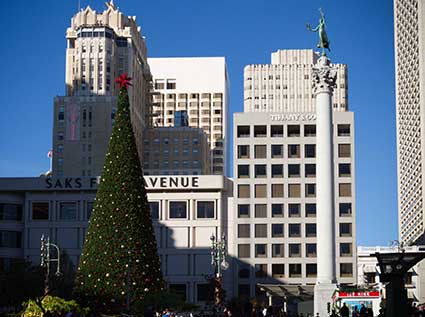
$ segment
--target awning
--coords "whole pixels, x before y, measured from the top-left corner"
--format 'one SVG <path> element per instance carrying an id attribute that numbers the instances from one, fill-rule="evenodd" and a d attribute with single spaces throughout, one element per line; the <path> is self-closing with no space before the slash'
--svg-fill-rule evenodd
<path id="1" fill-rule="evenodd" d="M 314 285 L 299 285 L 277 284 L 264 284 L 258 283 L 257 286 L 262 290 L 273 296 L 282 297 L 294 297 L 298 298 L 302 300 L 309 300 L 313 299 L 314 293 Z"/>

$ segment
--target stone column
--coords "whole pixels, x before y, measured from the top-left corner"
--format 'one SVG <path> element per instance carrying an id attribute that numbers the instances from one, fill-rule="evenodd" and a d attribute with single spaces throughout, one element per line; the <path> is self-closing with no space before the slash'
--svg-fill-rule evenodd
<path id="1" fill-rule="evenodd" d="M 317 278 L 314 295 L 314 307 L 315 317 L 318 313 L 320 317 L 328 316 L 328 305 L 331 301 L 332 295 L 336 287 L 336 268 L 335 245 L 335 221 L 334 170 L 333 147 L 333 117 L 332 96 L 336 78 L 336 70 L 331 67 L 329 59 L 325 56 L 321 56 L 318 60 L 316 65 L 313 69 L 314 92 L 316 99 L 316 112 L 317 116 L 316 129 L 316 164 L 317 230 Z"/>

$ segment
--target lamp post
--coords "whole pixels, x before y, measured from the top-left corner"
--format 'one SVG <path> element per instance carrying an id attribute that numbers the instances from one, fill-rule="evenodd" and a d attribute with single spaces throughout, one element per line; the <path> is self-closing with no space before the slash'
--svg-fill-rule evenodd
<path id="1" fill-rule="evenodd" d="M 219 307 L 222 303 L 221 295 L 222 285 L 222 271 L 227 270 L 229 266 L 228 262 L 226 260 L 227 248 L 227 244 L 224 233 L 219 241 L 213 234 L 210 238 L 211 242 L 211 263 L 214 268 L 214 303 L 216 311 L 217 311 Z"/>
<path id="2" fill-rule="evenodd" d="M 48 235 L 47 238 L 43 235 L 41 237 L 41 264 L 40 262 L 41 267 L 46 268 L 45 281 L 45 295 L 46 293 L 47 295 L 50 290 L 49 286 L 50 272 L 50 263 L 53 262 L 57 262 L 57 266 L 55 274 L 56 276 L 60 276 L 61 275 L 60 268 L 60 250 L 58 246 L 57 245 L 50 242 L 50 238 Z M 56 258 L 52 258 L 50 252 L 50 250 L 52 247 L 56 249 L 57 256 Z"/>

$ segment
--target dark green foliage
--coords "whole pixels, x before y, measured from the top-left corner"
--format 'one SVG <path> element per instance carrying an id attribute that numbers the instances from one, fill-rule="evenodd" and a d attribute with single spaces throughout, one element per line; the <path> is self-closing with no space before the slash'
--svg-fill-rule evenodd
<path id="1" fill-rule="evenodd" d="M 74 287 L 74 291 L 80 301 L 99 311 L 108 312 L 116 311 L 126 305 L 127 293 L 130 293 L 130 303 L 143 301 L 147 295 L 162 290 L 164 286 L 152 223 L 144 185 L 143 176 L 130 119 L 128 94 L 126 88 L 121 88 L 118 100 L 118 107 L 106 157 L 103 171 L 78 268 Z"/>

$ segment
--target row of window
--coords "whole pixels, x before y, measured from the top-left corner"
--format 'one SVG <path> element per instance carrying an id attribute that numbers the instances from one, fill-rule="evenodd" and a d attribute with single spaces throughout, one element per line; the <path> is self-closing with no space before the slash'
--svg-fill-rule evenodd
<path id="1" fill-rule="evenodd" d="M 290 124 L 286 126 L 286 134 L 284 134 L 284 125 L 273 125 L 269 126 L 265 125 L 254 125 L 252 131 L 253 129 L 253 135 L 251 135 L 251 126 L 247 125 L 243 125 L 237 126 L 237 138 L 253 137 L 251 136 L 264 138 L 265 137 L 298 137 L 302 136 L 301 133 L 301 125 Z M 337 136 L 350 136 L 350 124 L 337 124 Z M 303 136 L 308 137 L 312 137 L 316 136 L 316 125 L 303 125 Z"/>
<path id="2" fill-rule="evenodd" d="M 253 166 L 254 172 L 252 176 L 250 170 L 252 169 L 251 165 L 247 164 L 239 164 L 237 167 L 237 178 L 249 178 L 253 176 L 256 178 L 267 178 L 269 174 L 273 178 L 284 178 L 284 164 L 273 164 L 269 165 L 263 164 L 254 164 Z M 288 164 L 286 173 L 289 178 L 301 178 L 301 164 Z M 338 177 L 351 177 L 351 164 L 347 163 L 339 163 L 338 166 Z M 316 164 L 304 164 L 304 177 L 309 178 L 316 178 Z"/>
<path id="3" fill-rule="evenodd" d="M 188 201 L 169 201 L 168 219 L 188 219 Z M 215 205 L 214 201 L 196 201 L 196 219 L 215 219 Z M 160 202 L 156 201 L 152 202 L 148 202 L 151 210 L 152 219 L 160 219 Z"/>
<path id="4" fill-rule="evenodd" d="M 0 247 L 7 248 L 22 248 L 22 233 L 17 231 L 0 231 Z"/>
<path id="5" fill-rule="evenodd" d="M 284 144 L 274 144 L 270 145 L 270 151 L 268 154 L 268 146 L 263 144 L 253 145 L 254 154 L 250 153 L 251 149 L 250 145 L 238 145 L 237 150 L 237 155 L 238 159 L 243 159 L 254 158 L 258 159 L 275 158 L 284 158 Z M 302 158 L 301 151 L 302 145 L 298 144 L 287 144 L 287 158 Z M 351 157 L 351 144 L 338 144 L 338 157 L 343 158 L 347 158 Z M 304 149 L 303 158 L 316 158 L 316 144 L 305 144 Z"/>
<path id="6" fill-rule="evenodd" d="M 197 138 L 193 138 L 190 142 L 190 139 L 188 138 L 182 138 L 184 139 L 178 138 L 173 138 L 172 144 L 173 143 L 174 145 L 178 145 L 182 142 L 185 145 L 189 145 L 189 143 L 196 145 L 199 144 L 199 139 Z M 157 145 L 161 144 L 161 143 L 165 145 L 171 144 L 171 139 L 168 137 L 164 137 L 162 138 L 155 138 L 152 140 L 152 144 Z M 144 139 L 144 145 L 148 145 L 150 144 L 150 140 L 148 139 Z"/>
<path id="7" fill-rule="evenodd" d="M 196 300 L 200 302 L 201 301 L 208 301 L 210 302 L 214 300 L 214 288 L 211 284 L 199 283 L 200 284 L 196 284 Z M 175 283 L 171 283 L 170 285 L 169 283 L 169 288 L 170 292 L 171 292 L 178 295 L 184 301 L 188 300 L 187 299 L 187 286 L 188 285 L 179 283 L 179 284 Z"/>
<path id="8" fill-rule="evenodd" d="M 153 162 L 145 161 L 144 164 L 144 168 L 147 169 L 151 168 L 155 169 L 159 169 L 160 167 L 165 168 L 199 168 L 201 164 L 200 163 L 199 161 L 195 160 L 194 159 L 190 165 L 189 161 L 183 160 L 185 161 L 173 160 L 172 163 L 167 160 L 160 162 L 158 161 L 151 161 Z"/>
<path id="9" fill-rule="evenodd" d="M 153 149 L 143 151 L 145 157 L 149 157 L 151 154 L 151 152 L 153 152 L 153 156 L 160 156 L 160 154 L 163 156 L 169 156 L 171 152 L 171 154 L 176 156 L 181 154 L 184 156 L 188 156 L 190 152 L 191 152 L 191 155 L 198 155 L 200 149 L 196 148 L 192 148 L 191 151 L 189 150 L 191 149 L 184 148 L 181 152 L 179 148 L 175 148 L 171 149 L 170 148 L 166 148 L 161 151 L 158 149 L 151 150 Z"/>
<path id="10" fill-rule="evenodd" d="M 253 187 L 254 187 L 253 198 L 281 198 L 286 197 L 291 198 L 312 197 L 316 197 L 316 184 L 312 183 L 313 184 L 305 184 L 305 190 L 302 196 L 301 191 L 301 184 L 280 184 L 272 184 L 269 186 L 266 184 L 254 184 Z M 251 184 L 239 184 L 237 188 L 237 198 L 251 198 Z M 351 197 L 351 183 L 338 183 L 338 197 Z M 286 187 L 286 195 L 284 195 L 284 187 Z"/>
<path id="11" fill-rule="evenodd" d="M 285 217 L 284 208 L 284 203 L 274 203 L 270 205 L 266 204 L 255 204 L 252 206 L 249 204 L 239 204 L 237 207 L 238 218 L 248 218 L 252 217 L 259 218 L 269 218 L 267 217 L 278 218 Z M 289 203 L 287 206 L 287 217 L 292 218 L 301 217 L 301 210 L 302 204 L 296 203 Z M 338 208 L 340 217 L 350 217 L 352 214 L 352 203 L 339 203 Z M 316 203 L 305 203 L 304 206 L 304 217 L 316 217 Z"/>

